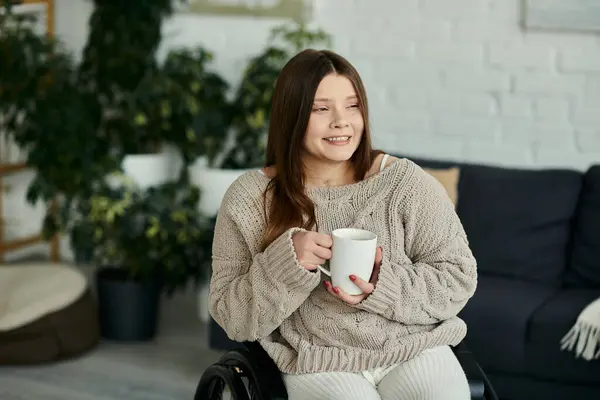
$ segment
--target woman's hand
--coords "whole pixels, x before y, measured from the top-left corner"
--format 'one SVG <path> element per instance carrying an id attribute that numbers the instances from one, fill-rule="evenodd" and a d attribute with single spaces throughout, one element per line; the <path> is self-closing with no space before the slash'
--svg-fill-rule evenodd
<path id="1" fill-rule="evenodd" d="M 328 235 L 310 231 L 304 231 L 293 234 L 292 239 L 296 255 L 301 266 L 310 271 L 316 270 L 317 266 L 321 265 L 332 257 L 331 247 L 333 243 L 332 238 Z"/>
<path id="2" fill-rule="evenodd" d="M 356 276 L 352 275 L 349 277 L 354 283 L 357 286 L 361 289 L 363 293 L 359 295 L 350 295 L 346 293 L 340 288 L 332 286 L 331 282 L 325 280 L 324 284 L 328 291 L 328 292 L 349 304 L 354 305 L 358 304 L 366 298 L 374 291 L 378 278 L 379 273 L 382 260 L 383 251 L 381 247 L 377 247 L 374 268 L 371 278 L 369 282 L 363 280 Z"/>

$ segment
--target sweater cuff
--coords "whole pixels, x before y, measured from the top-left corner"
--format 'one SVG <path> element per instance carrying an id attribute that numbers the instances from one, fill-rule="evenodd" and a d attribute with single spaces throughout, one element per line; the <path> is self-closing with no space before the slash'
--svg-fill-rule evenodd
<path id="1" fill-rule="evenodd" d="M 401 296 L 399 284 L 397 284 L 396 277 L 392 270 L 392 265 L 385 261 L 382 261 L 379 276 L 374 290 L 366 299 L 359 303 L 359 307 L 364 310 L 381 315 L 385 315 L 392 306 L 393 308 Z"/>
<path id="2" fill-rule="evenodd" d="M 304 230 L 300 228 L 291 228 L 282 234 L 265 249 L 266 261 L 265 269 L 271 276 L 292 288 L 300 287 L 314 289 L 320 282 L 320 274 L 316 274 L 306 269 L 300 265 L 293 245 L 292 236 L 296 233 Z"/>

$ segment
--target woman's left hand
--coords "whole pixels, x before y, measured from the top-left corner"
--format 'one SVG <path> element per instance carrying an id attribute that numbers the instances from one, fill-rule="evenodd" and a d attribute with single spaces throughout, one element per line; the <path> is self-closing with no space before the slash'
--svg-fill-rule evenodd
<path id="1" fill-rule="evenodd" d="M 382 248 L 378 247 L 376 251 L 375 262 L 373 272 L 370 281 L 367 282 L 356 276 L 352 275 L 349 277 L 353 282 L 357 286 L 361 289 L 363 293 L 358 295 L 351 295 L 346 293 L 338 287 L 333 287 L 330 281 L 325 281 L 324 284 L 328 292 L 349 304 L 354 305 L 358 304 L 366 298 L 374 291 L 376 283 L 377 283 L 382 259 Z"/>

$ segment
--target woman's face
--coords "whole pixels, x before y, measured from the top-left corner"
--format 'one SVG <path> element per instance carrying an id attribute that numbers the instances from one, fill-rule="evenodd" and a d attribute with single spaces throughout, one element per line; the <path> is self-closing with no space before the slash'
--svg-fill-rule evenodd
<path id="1" fill-rule="evenodd" d="M 364 123 L 357 94 L 351 81 L 344 76 L 333 73 L 323 78 L 317 89 L 306 133 L 304 139 L 304 147 L 305 155 L 316 160 L 328 162 L 343 162 L 349 160 L 359 146 L 364 128 Z"/>

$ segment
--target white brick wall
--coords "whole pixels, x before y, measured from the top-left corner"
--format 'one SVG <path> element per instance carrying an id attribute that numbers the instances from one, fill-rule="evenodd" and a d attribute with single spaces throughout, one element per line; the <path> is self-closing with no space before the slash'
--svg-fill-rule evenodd
<path id="1" fill-rule="evenodd" d="M 492 68 L 498 68 L 504 70 L 518 69 L 551 70 L 555 63 L 555 49 L 550 45 L 527 45 L 520 43 L 514 43 L 490 43 L 486 44 L 489 52 L 489 66 Z"/>
<path id="2" fill-rule="evenodd" d="M 521 27 L 521 0 L 310 0 L 314 5 L 314 26 L 325 28 L 334 36 L 334 48 L 354 63 L 363 76 L 370 98 L 374 130 L 374 144 L 387 151 L 422 156 L 536 168 L 556 166 L 583 169 L 600 161 L 600 40 L 597 35 L 554 32 L 524 32 Z M 173 46 L 204 45 L 216 53 L 216 67 L 235 85 L 247 58 L 263 49 L 270 28 L 283 22 L 278 20 L 178 15 L 165 25 L 165 39 L 160 53 Z M 57 33 L 77 53 L 84 44 L 91 4 L 88 0 L 57 0 Z M 14 190 L 15 195 L 23 192 L 22 187 Z"/>
<path id="3" fill-rule="evenodd" d="M 600 158 L 600 40 L 594 35 L 555 32 L 523 31 L 521 27 L 522 0 L 312 0 L 314 12 L 313 25 L 324 28 L 334 35 L 334 48 L 348 58 L 361 72 L 369 93 L 376 144 L 388 151 L 439 157 L 456 158 L 469 161 L 485 161 L 498 164 L 531 167 L 565 166 L 582 169 Z M 270 28 L 282 21 L 188 15 L 178 15 L 166 24 L 162 53 L 171 46 L 202 44 L 216 52 L 217 66 L 234 85 L 247 57 L 261 50 Z M 90 4 L 83 0 L 59 0 L 57 30 L 73 50 L 78 50 L 83 44 Z"/>

